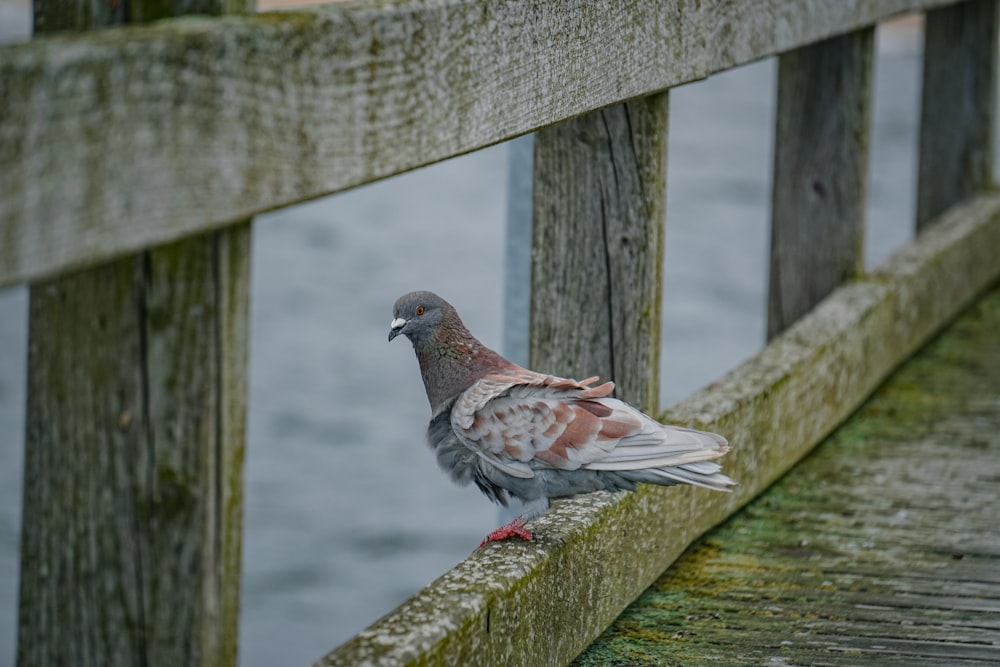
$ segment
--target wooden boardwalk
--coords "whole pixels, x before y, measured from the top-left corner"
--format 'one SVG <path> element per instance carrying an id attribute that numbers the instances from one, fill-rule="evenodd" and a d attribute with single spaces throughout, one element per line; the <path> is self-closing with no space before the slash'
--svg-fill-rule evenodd
<path id="1" fill-rule="evenodd" d="M 245 0 L 198 0 L 188 3 L 32 0 L 36 39 L 0 48 L 0 284 L 29 283 L 30 305 L 17 653 L 18 667 L 68 664 L 236 667 L 240 602 L 252 216 L 368 183 L 534 132 L 531 177 L 530 366 L 574 376 L 616 378 L 618 395 L 666 420 L 724 434 L 736 445 L 724 465 L 743 485 L 731 495 L 644 487 L 634 494 L 589 494 L 563 502 L 532 524 L 540 539 L 483 548 L 317 663 L 324 665 L 451 665 L 557 667 L 572 660 L 697 538 L 751 501 L 851 414 L 884 378 L 1000 276 L 1000 194 L 992 178 L 1000 0 L 709 0 L 516 2 L 511 0 L 360 0 L 302 11 L 256 15 Z M 618 658 L 589 657 L 596 664 L 668 661 L 692 664 L 723 652 L 737 662 L 807 660 L 886 661 L 874 653 L 909 645 L 972 662 L 994 659 L 989 624 L 948 626 L 923 621 L 987 616 L 992 520 L 988 453 L 996 448 L 996 390 L 978 393 L 994 413 L 982 425 L 944 389 L 937 404 L 913 378 L 897 408 L 875 399 L 865 421 L 834 441 L 852 460 L 820 454 L 724 532 L 702 543 L 676 580 L 653 589 L 684 592 L 632 609 L 615 628 L 634 629 Z M 768 344 L 761 352 L 661 415 L 657 398 L 669 89 L 770 56 L 778 57 L 774 160 L 773 175 Z M 905 12 L 924 12 L 925 32 L 916 190 L 918 238 L 871 273 L 862 262 L 876 27 Z M 838 625 L 863 616 L 868 630 Z"/>
<path id="2" fill-rule="evenodd" d="M 579 667 L 618 665 L 875 665 L 1000 665 L 1000 288 L 995 288 L 895 374 L 846 424 L 779 482 L 726 523 L 695 544 L 616 620 L 574 663 Z"/>

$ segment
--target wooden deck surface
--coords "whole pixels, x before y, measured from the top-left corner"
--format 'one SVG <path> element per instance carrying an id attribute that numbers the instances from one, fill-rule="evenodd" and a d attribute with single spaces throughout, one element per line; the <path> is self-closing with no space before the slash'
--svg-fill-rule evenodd
<path id="1" fill-rule="evenodd" d="M 741 512 L 693 546 L 617 619 L 574 663 L 579 667 L 650 665 L 1000 665 L 1000 288 L 995 288 L 899 371 L 845 424 L 803 462 Z"/>

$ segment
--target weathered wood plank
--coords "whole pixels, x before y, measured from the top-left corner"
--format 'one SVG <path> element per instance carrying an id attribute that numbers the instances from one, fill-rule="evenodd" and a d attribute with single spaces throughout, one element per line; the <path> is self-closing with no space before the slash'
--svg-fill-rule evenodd
<path id="1" fill-rule="evenodd" d="M 35 285 L 31 287 L 28 408 L 18 659 L 20 665 L 96 664 L 105 665 L 236 665 L 239 599 L 245 405 L 250 225 L 245 223 Z M 162 3 L 138 1 L 129 10 L 142 16 L 177 9 Z M 66 3 L 37 0 L 37 14 L 52 19 Z M 97 4 L 79 8 L 112 21 Z"/>
<path id="2" fill-rule="evenodd" d="M 85 37 L 55 37 L 0 49 L 0 237 L 0 285 L 53 274 L 241 220 L 254 213 L 335 192 L 482 147 L 572 117 L 865 26 L 899 12 L 943 6 L 951 0 L 888 0 L 829 2 L 790 0 L 628 1 L 609 4 L 595 0 L 531 3 L 502 0 L 385 1 L 371 0 L 296 13 L 168 21 L 153 26 L 109 30 Z"/>
<path id="3" fill-rule="evenodd" d="M 34 287 L 31 294 L 27 432 L 18 659 L 20 666 L 65 664 L 236 665 L 242 472 L 245 395 L 248 229 L 243 227 L 208 239 L 195 238 Z"/>
<path id="4" fill-rule="evenodd" d="M 922 94 L 916 224 L 919 229 L 944 210 L 970 195 L 991 187 L 994 181 L 994 153 L 999 0 L 969 0 L 953 6 L 929 11 L 926 17 Z"/>
<path id="5" fill-rule="evenodd" d="M 64 290 L 56 283 L 35 286 L 30 304 L 30 334 L 23 521 L 22 525 L 18 665 L 88 664 L 92 655 L 111 665 L 130 664 L 132 657 L 142 652 L 141 634 L 125 632 L 104 633 L 106 628 L 145 628 L 141 549 L 146 473 L 135 461 L 133 453 L 145 436 L 140 324 L 134 304 L 142 276 L 138 260 L 133 257 L 89 271 L 74 289 Z M 80 287 L 84 279 L 91 285 L 89 291 Z"/>
<path id="6" fill-rule="evenodd" d="M 867 28 L 785 53 L 779 57 L 773 190 L 768 320 L 768 339 L 776 336 L 842 283 L 858 275 L 863 268 L 864 214 L 865 210 L 871 99 L 874 28 Z"/>
<path id="7" fill-rule="evenodd" d="M 218 356 L 218 441 L 213 445 L 212 440 L 202 441 L 215 454 L 216 496 L 214 532 L 216 580 L 218 626 L 204 631 L 216 632 L 217 652 L 207 657 L 222 667 L 238 666 L 239 628 L 242 582 L 243 477 L 246 449 L 247 410 L 249 391 L 249 333 L 252 220 L 235 226 L 214 235 L 213 286 L 217 290 L 218 338 L 215 342 Z"/>
<path id="8" fill-rule="evenodd" d="M 1000 279 L 994 248 L 1000 247 L 1000 195 L 988 195 L 955 209 L 867 278 L 839 289 L 745 364 L 662 415 L 665 420 L 707 428 L 727 435 L 734 447 L 725 460 L 726 471 L 742 483 L 733 494 L 715 494 L 697 489 L 642 487 L 636 494 L 594 494 L 557 504 L 555 510 L 533 522 L 540 537 L 535 543 L 501 542 L 476 552 L 419 594 L 316 664 L 321 665 L 511 665 L 515 664 L 564 665 L 634 597 L 635 591 L 654 579 L 700 534 L 726 517 L 774 481 L 846 417 L 900 363 L 983 290 Z"/>
<path id="9" fill-rule="evenodd" d="M 243 463 L 245 443 L 246 380 L 250 244 L 250 223 L 229 230 L 159 248 L 149 253 L 144 299 L 145 373 L 148 441 L 136 453 L 148 457 L 143 469 L 152 486 L 148 492 L 149 552 L 141 555 L 146 588 L 146 615 L 152 627 L 146 630 L 149 664 L 236 665 L 239 609 Z"/>
<path id="10" fill-rule="evenodd" d="M 668 93 L 662 93 L 598 111 L 544 129 L 535 135 L 530 354 L 532 368 L 582 378 L 596 375 L 617 381 L 616 394 L 651 411 L 658 407 L 663 224 L 666 210 L 666 157 L 668 122 Z"/>
<path id="11" fill-rule="evenodd" d="M 689 551 L 631 605 L 575 663 L 579 667 L 615 664 L 850 664 L 983 664 L 996 662 L 1000 633 L 1000 550 L 988 555 L 971 554 L 956 543 L 956 535 L 976 533 L 981 541 L 1000 544 L 1000 496 L 995 491 L 1000 468 L 1000 357 L 1000 288 L 996 288 L 881 386 L 873 398 L 796 469 Z M 935 489 L 925 507 L 913 505 L 925 488 Z M 969 485 L 994 492 L 970 497 Z"/>

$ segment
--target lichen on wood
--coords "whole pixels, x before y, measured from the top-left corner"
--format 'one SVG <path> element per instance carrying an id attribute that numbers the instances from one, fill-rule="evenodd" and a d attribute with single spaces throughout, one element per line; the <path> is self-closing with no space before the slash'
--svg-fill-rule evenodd
<path id="1" fill-rule="evenodd" d="M 573 0 L 553 3 L 465 0 L 385 2 L 372 0 L 290 12 L 241 17 L 179 18 L 144 26 L 103 30 L 84 37 L 61 35 L 0 48 L 0 269 L 0 285 L 47 276 L 243 220 L 249 215 L 335 192 L 471 151 L 589 112 L 704 77 L 723 70 L 873 24 L 896 13 L 945 5 L 948 0 L 881 0 L 877 2 L 823 2 L 816 0 L 672 0 L 668 2 Z"/>

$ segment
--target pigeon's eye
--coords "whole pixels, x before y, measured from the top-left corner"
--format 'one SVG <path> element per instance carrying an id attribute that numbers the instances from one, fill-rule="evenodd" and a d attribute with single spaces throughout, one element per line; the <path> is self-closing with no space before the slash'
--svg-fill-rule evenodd
<path id="1" fill-rule="evenodd" d="M 426 309 L 422 306 L 418 306 L 415 311 L 417 316 L 423 315 Z"/>

